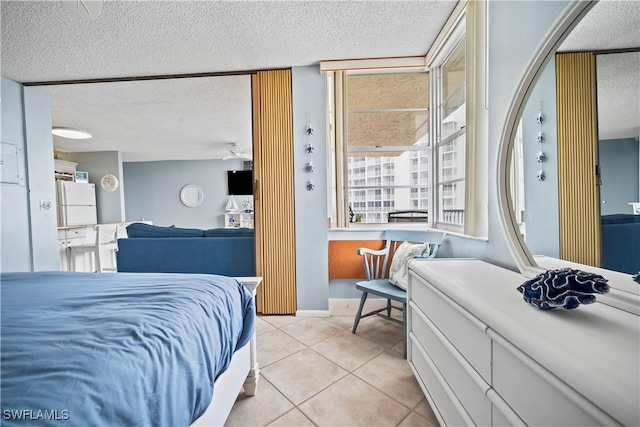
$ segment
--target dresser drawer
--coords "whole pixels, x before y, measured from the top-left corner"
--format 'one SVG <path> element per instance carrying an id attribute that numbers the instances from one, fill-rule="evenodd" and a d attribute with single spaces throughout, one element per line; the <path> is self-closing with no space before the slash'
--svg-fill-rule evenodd
<path id="1" fill-rule="evenodd" d="M 484 324 L 452 302 L 422 278 L 412 273 L 409 288 L 409 298 L 424 312 L 437 328 L 482 377 L 486 383 L 491 383 L 491 340 L 485 333 L 486 328 Z"/>
<path id="2" fill-rule="evenodd" d="M 409 362 L 420 384 L 428 398 L 430 405 L 441 423 L 443 420 L 445 425 L 456 426 L 470 425 L 470 418 L 464 411 L 460 402 L 456 401 L 452 392 L 440 374 L 438 374 L 432 361 L 429 359 L 421 345 L 411 338 L 409 343 L 411 358 Z"/>
<path id="3" fill-rule="evenodd" d="M 534 361 L 530 359 L 516 348 L 507 343 L 499 343 L 494 340 L 493 356 L 494 360 L 493 387 L 500 396 L 519 416 L 528 425 L 580 426 L 595 425 L 621 425 L 582 396 Z"/>
<path id="4" fill-rule="evenodd" d="M 491 425 L 491 403 L 485 394 L 490 387 L 470 364 L 457 351 L 438 330 L 422 311 L 411 303 L 410 320 L 411 330 L 433 363 L 455 393 L 459 401 L 477 425 Z"/>

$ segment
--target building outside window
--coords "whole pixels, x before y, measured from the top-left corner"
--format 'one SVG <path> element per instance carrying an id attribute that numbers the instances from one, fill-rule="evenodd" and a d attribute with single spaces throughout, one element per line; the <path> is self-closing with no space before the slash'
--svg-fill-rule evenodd
<path id="1" fill-rule="evenodd" d="M 344 80 L 345 122 L 346 126 L 345 139 L 347 162 L 348 201 L 355 215 L 353 221 L 366 223 L 387 222 L 390 212 L 420 209 L 428 211 L 428 194 L 431 166 L 429 144 L 428 76 L 427 72 L 365 73 L 346 72 Z M 365 205 L 352 203 L 366 190 Z"/>

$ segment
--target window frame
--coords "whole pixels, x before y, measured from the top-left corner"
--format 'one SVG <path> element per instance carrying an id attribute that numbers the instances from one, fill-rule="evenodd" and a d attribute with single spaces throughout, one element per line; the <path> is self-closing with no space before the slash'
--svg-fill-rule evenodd
<path id="1" fill-rule="evenodd" d="M 428 68 L 432 76 L 430 88 L 431 124 L 431 141 L 433 141 L 433 187 L 431 209 L 434 213 L 434 228 L 468 234 L 469 208 L 474 203 L 466 185 L 470 177 L 470 165 L 474 160 L 469 158 L 470 144 L 468 132 L 470 119 L 468 110 L 469 86 L 470 75 L 468 71 L 468 59 L 467 55 L 469 47 L 467 39 L 466 13 L 462 13 L 459 17 L 442 43 L 439 49 L 434 55 Z M 442 70 L 457 49 L 464 43 L 465 53 L 465 102 L 465 123 L 463 127 L 442 138 L 442 114 L 441 107 L 444 102 L 442 91 Z M 464 136 L 464 178 L 443 179 L 440 175 L 441 169 L 440 159 L 441 147 Z M 461 225 L 445 221 L 442 215 L 444 207 L 440 204 L 444 188 L 440 190 L 441 186 L 456 184 L 461 181 L 465 184 L 464 195 L 464 219 Z"/>
<path id="2" fill-rule="evenodd" d="M 331 190 L 330 200 L 334 206 L 330 224 L 331 228 L 359 228 L 382 229 L 402 227 L 436 228 L 451 231 L 465 235 L 474 236 L 476 216 L 475 194 L 476 184 L 476 116 L 478 111 L 476 89 L 479 85 L 475 83 L 478 76 L 476 42 L 484 36 L 476 34 L 476 21 L 485 11 L 481 7 L 477 10 L 473 1 L 461 1 L 457 6 L 425 57 L 418 57 L 322 62 L 320 70 L 332 75 L 326 82 L 333 82 L 332 98 L 336 102 L 328 110 L 333 116 L 329 121 L 334 125 L 329 127 L 335 145 L 331 147 L 328 157 L 333 163 L 332 167 L 335 174 L 335 186 Z M 346 144 L 348 135 L 346 135 L 344 109 L 345 86 L 343 82 L 347 71 L 372 72 L 388 71 L 393 72 L 403 72 L 413 69 L 429 73 L 429 125 L 430 175 L 429 185 L 429 223 L 350 223 L 348 218 L 349 206 L 347 173 L 348 175 Z M 465 46 L 465 124 L 463 133 L 465 137 L 464 186 L 464 225 L 460 226 L 450 224 L 440 221 L 440 213 L 438 204 L 440 183 L 436 133 L 434 128 L 438 123 L 432 115 L 439 112 L 438 104 L 433 102 L 435 78 L 434 71 L 448 58 L 455 48 L 464 39 Z M 421 209 L 422 192 L 418 191 L 417 197 L 418 205 L 417 209 Z M 486 31 L 482 23 L 477 23 L 481 33 Z M 414 199 L 411 194 L 410 210 Z"/>

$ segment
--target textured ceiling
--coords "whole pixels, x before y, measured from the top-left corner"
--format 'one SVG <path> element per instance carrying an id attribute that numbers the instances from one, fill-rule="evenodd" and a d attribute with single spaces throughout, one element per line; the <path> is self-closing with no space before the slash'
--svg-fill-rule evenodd
<path id="1" fill-rule="evenodd" d="M 125 161 L 220 158 L 229 155 L 230 143 L 237 143 L 250 151 L 252 138 L 251 84 L 250 75 L 146 81 L 47 86 L 41 88 L 51 94 L 53 125 L 90 130 L 94 138 L 87 140 L 71 140 L 54 136 L 54 147 L 66 151 L 120 151 Z"/>
<path id="2" fill-rule="evenodd" d="M 454 7 L 455 1 L 145 1 L 105 1 L 99 18 L 92 21 L 85 20 L 71 13 L 57 1 L 30 1 L 24 2 L 2 1 L 2 75 L 21 82 L 106 77 L 116 77 L 278 68 L 316 64 L 321 60 L 424 55 Z"/>
<path id="3" fill-rule="evenodd" d="M 2 75 L 20 82 L 31 82 L 216 72 L 229 72 L 311 65 L 323 60 L 425 55 L 458 1 L 105 1 L 98 19 L 87 21 L 73 14 L 57 1 L 1 2 L 2 33 L 1 44 Z M 93 84 L 80 86 L 42 86 L 52 97 L 54 126 L 81 128 L 95 134 L 93 139 L 82 142 L 69 142 L 57 137 L 53 140 L 56 148 L 74 151 L 121 150 L 124 161 L 206 158 L 219 158 L 228 154 L 227 142 L 236 142 L 250 150 L 251 136 L 249 77 L 233 77 L 124 83 Z"/>
<path id="4" fill-rule="evenodd" d="M 604 50 L 635 47 L 640 47 L 640 0 L 599 0 L 588 13 L 571 32 L 567 38 L 558 50 L 562 52 L 575 51 Z"/>
<path id="5" fill-rule="evenodd" d="M 615 54 L 597 55 L 597 88 L 600 139 L 638 138 L 640 131 L 640 65 L 638 53 Z M 559 48 L 559 52 L 608 50 L 630 48 L 640 48 L 640 1 L 635 0 L 629 1 L 600 0 L 576 26 Z"/>
<path id="6" fill-rule="evenodd" d="M 600 139 L 638 138 L 640 134 L 640 52 L 627 53 L 600 55 L 596 56 L 597 76 L 598 122 Z"/>
<path id="7" fill-rule="evenodd" d="M 90 22 L 71 13 L 57 1 L 3 1 L 1 5 L 1 64 L 3 76 L 22 82 L 255 70 L 317 64 L 320 60 L 425 55 L 457 1 L 141 1 L 106 1 L 98 18 Z M 125 161 L 206 158 L 219 158 L 228 154 L 228 143 L 236 142 L 248 149 L 251 139 L 249 76 L 39 87 L 52 94 L 53 125 L 86 129 L 95 137 L 85 142 L 70 142 L 54 137 L 55 147 L 73 151 L 120 150 Z M 566 51 L 638 46 L 640 1 L 602 1 L 596 5 L 561 47 Z"/>

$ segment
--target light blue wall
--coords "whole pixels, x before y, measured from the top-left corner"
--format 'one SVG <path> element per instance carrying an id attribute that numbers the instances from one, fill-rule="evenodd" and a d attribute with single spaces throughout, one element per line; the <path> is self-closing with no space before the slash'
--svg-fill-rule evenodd
<path id="1" fill-rule="evenodd" d="M 59 268 L 56 223 L 54 173 L 53 169 L 50 103 L 48 95 L 34 88 L 23 88 L 22 85 L 2 77 L 1 82 L 1 141 L 17 146 L 18 182 L 14 184 L 5 183 L 1 184 L 1 203 L 0 272 L 56 270 Z M 40 201 L 51 201 L 51 209 L 40 209 Z"/>
<path id="2" fill-rule="evenodd" d="M 499 265 L 516 269 L 502 228 L 499 221 L 498 211 L 497 176 L 497 158 L 499 142 L 505 123 L 508 110 L 516 89 L 538 45 L 562 11 L 568 6 L 569 2 L 565 1 L 490 1 L 488 14 L 489 30 L 488 102 L 489 106 L 489 206 L 489 241 L 485 251 L 481 258 Z"/>
<path id="3" fill-rule="evenodd" d="M 27 163 L 27 170 L 30 216 L 33 271 L 50 271 L 59 269 L 56 199 L 54 179 L 53 146 L 50 97 L 46 92 L 26 86 L 23 90 Z M 41 202 L 51 202 L 51 209 L 41 208 Z"/>
<path id="4" fill-rule="evenodd" d="M 1 271 L 31 271 L 30 231 L 29 226 L 29 207 L 27 191 L 24 132 L 22 89 L 21 85 L 3 77 L 1 83 L 1 138 L 3 143 L 16 144 L 18 151 L 19 184 L 1 184 L 1 187 L 1 258 Z"/>
<path id="5" fill-rule="evenodd" d="M 227 170 L 243 170 L 243 160 L 186 160 L 182 161 L 129 162 L 123 163 L 123 183 L 127 222 L 143 219 L 150 220 L 156 225 L 201 228 L 205 229 L 223 227 L 225 207 L 228 199 L 227 190 Z M 179 195 L 182 188 L 189 184 L 195 184 L 202 188 L 204 195 L 202 205 L 192 208 L 186 207 L 181 203 Z M 236 197 L 237 204 L 241 207 L 241 202 L 248 196 Z"/>
<path id="6" fill-rule="evenodd" d="M 120 152 L 114 151 L 107 151 L 105 152 L 89 152 L 71 153 L 65 156 L 65 160 L 73 161 L 78 163 L 77 170 L 81 171 L 85 171 L 89 173 L 89 182 L 96 184 L 97 223 L 117 223 L 125 221 L 124 189 L 124 185 L 122 177 L 122 165 Z M 120 182 L 120 186 L 116 191 L 112 192 L 105 191 L 100 184 L 100 180 L 106 174 L 112 174 L 116 176 Z"/>
<path id="7" fill-rule="evenodd" d="M 523 132 L 523 160 L 525 203 L 525 240 L 531 253 L 535 255 L 544 255 L 559 258 L 559 224 L 557 152 L 557 130 L 555 64 L 555 59 L 552 59 L 540 77 L 523 112 L 522 128 Z M 541 150 L 545 153 L 547 160 L 541 163 L 537 162 L 537 153 Z M 544 181 L 539 181 L 536 176 L 541 168 L 545 173 L 546 177 Z M 540 145 L 536 139 L 541 128 L 544 136 L 544 142 Z M 535 121 L 540 109 L 543 115 L 542 127 Z"/>
<path id="8" fill-rule="evenodd" d="M 638 202 L 639 190 L 638 186 L 639 166 L 639 144 L 637 139 L 628 138 L 624 139 L 604 140 L 599 141 L 599 160 L 601 168 L 602 185 L 600 189 L 601 205 L 601 215 L 624 213 L 628 214 L 633 212 L 629 202 Z"/>
<path id="9" fill-rule="evenodd" d="M 326 106 L 325 78 L 320 72 L 318 66 L 292 67 L 293 122 L 295 209 L 296 258 L 297 310 L 328 310 L 329 283 L 328 276 L 327 187 Z M 309 160 L 315 167 L 315 172 L 306 173 L 305 166 Z M 309 137 L 306 133 L 307 116 L 314 131 Z M 312 154 L 305 153 L 308 141 L 316 148 Z M 307 190 L 307 183 L 310 179 L 315 185 L 315 189 L 311 191 Z"/>

